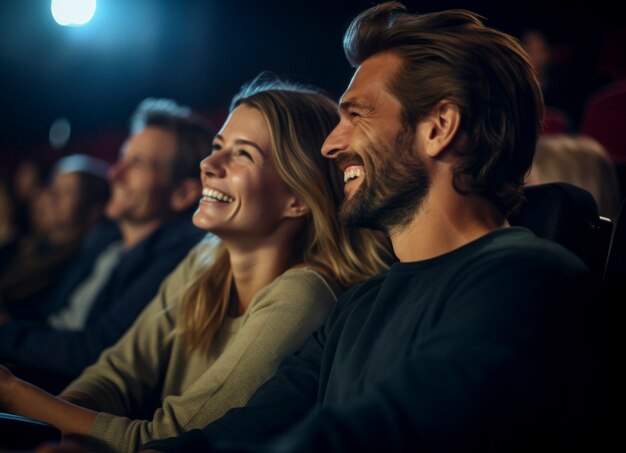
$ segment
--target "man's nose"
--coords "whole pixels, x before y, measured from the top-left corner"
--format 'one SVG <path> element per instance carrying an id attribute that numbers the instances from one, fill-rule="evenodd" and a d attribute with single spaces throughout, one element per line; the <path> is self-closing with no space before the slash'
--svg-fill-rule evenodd
<path id="1" fill-rule="evenodd" d="M 107 173 L 107 176 L 110 182 L 118 179 L 125 169 L 125 164 L 123 160 L 118 160 L 116 163 L 111 166 Z"/>
<path id="2" fill-rule="evenodd" d="M 322 146 L 321 152 L 324 157 L 331 159 L 336 158 L 338 153 L 348 148 L 350 131 L 350 126 L 346 125 L 343 121 L 340 121 L 327 137 Z"/>

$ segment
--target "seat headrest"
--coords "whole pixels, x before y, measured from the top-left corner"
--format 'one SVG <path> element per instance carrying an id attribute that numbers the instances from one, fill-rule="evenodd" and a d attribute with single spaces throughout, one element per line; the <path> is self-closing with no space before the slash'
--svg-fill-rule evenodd
<path id="1" fill-rule="evenodd" d="M 534 232 L 537 236 L 557 242 L 569 249 L 588 263 L 592 254 L 593 240 L 599 226 L 599 217 L 597 205 L 592 195 L 586 190 L 574 185 L 566 183 L 549 183 L 532 186 L 528 186 L 524 190 L 525 200 L 520 210 L 509 218 L 510 225 L 524 226 Z"/>

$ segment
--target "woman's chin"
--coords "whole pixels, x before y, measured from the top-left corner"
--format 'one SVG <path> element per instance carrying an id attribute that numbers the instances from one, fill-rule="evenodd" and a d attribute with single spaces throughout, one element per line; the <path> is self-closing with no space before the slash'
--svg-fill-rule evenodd
<path id="1" fill-rule="evenodd" d="M 197 228 L 208 231 L 212 231 L 212 230 L 216 225 L 215 219 L 208 216 L 199 209 L 193 214 L 192 221 Z"/>

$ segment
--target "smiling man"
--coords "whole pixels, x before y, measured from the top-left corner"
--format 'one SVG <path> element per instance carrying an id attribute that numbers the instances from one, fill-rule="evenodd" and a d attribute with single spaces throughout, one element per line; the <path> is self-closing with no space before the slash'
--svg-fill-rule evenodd
<path id="1" fill-rule="evenodd" d="M 147 444 L 144 449 L 175 451 L 343 452 L 352 451 L 514 451 L 579 448 L 588 440 L 594 367 L 590 354 L 590 340 L 583 302 L 590 272 L 580 260 L 559 245 L 537 238 L 527 229 L 508 226 L 507 217 L 522 202 L 524 178 L 530 166 L 543 112 L 541 92 L 528 59 L 520 44 L 510 36 L 484 25 L 480 17 L 468 11 L 455 10 L 421 15 L 409 14 L 399 3 L 388 3 L 367 10 L 353 21 L 344 37 L 344 51 L 357 70 L 340 103 L 340 122 L 327 138 L 321 152 L 344 170 L 345 198 L 339 214 L 346 223 L 387 231 L 399 260 L 390 270 L 344 293 L 329 319 L 300 352 L 283 362 L 275 377 L 258 390 L 246 407 L 233 410 L 201 431 L 191 431 L 175 439 Z"/>
<path id="2" fill-rule="evenodd" d="M 83 253 L 64 277 L 55 292 L 40 305 L 50 309 L 45 322 L 16 320 L 0 325 L 0 360 L 17 368 L 16 373 L 48 389 L 60 390 L 50 386 L 52 373 L 62 376 L 64 382 L 76 376 L 88 365 L 94 362 L 102 351 L 120 338 L 157 291 L 162 281 L 205 234 L 191 223 L 191 213 L 202 193 L 198 175 L 198 164 L 210 150 L 212 135 L 210 130 L 194 116 L 180 109 L 172 111 L 173 101 L 152 100 L 142 104 L 133 117 L 133 132 L 124 144 L 119 159 L 108 172 L 112 193 L 105 209 L 107 217 L 116 223 L 119 233 L 107 228 L 95 232 L 84 244 Z M 31 374 L 30 370 L 44 373 L 43 380 Z"/>

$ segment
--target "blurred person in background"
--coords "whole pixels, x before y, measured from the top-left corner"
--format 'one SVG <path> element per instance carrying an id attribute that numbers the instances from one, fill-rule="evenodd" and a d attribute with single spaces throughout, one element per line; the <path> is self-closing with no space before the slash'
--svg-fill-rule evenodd
<path id="1" fill-rule="evenodd" d="M 53 169 L 51 183 L 31 193 L 29 209 L 31 230 L 29 234 L 21 236 L 13 257 L 7 258 L 3 271 L 0 275 L 0 302 L 4 310 L 11 312 L 11 306 L 20 305 L 27 305 L 43 297 L 66 270 L 76 255 L 86 234 L 103 220 L 105 207 L 109 196 L 109 187 L 106 176 L 109 166 L 106 162 L 86 155 L 75 154 L 60 159 Z"/>
<path id="2" fill-rule="evenodd" d="M 191 214 L 202 192 L 197 175 L 198 164 L 210 150 L 212 135 L 211 127 L 170 99 L 154 104 L 152 100 L 140 104 L 133 116 L 133 131 L 122 147 L 119 159 L 108 172 L 111 189 L 111 195 L 105 209 L 106 216 L 115 223 L 115 231 L 105 227 L 93 232 L 86 240 L 78 259 L 61 279 L 52 294 L 37 304 L 37 310 L 17 319 L 0 324 L 0 361 L 9 364 L 16 373 L 51 389 L 60 387 L 96 360 L 101 352 L 120 338 L 155 294 L 164 277 L 170 273 L 187 253 L 205 234 L 191 223 Z M 33 322 L 32 317 L 41 318 Z"/>
<path id="3" fill-rule="evenodd" d="M 16 239 L 18 231 L 15 214 L 15 204 L 6 175 L 3 173 L 0 174 L 0 274 L 6 263 L 13 256 L 17 243 Z"/>
<path id="4" fill-rule="evenodd" d="M 584 90 L 576 72 L 572 66 L 572 55 L 571 43 L 556 42 L 548 31 L 535 28 L 529 28 L 522 33 L 521 40 L 528 54 L 534 69 L 543 94 L 546 108 L 544 129 L 548 128 L 548 132 L 563 132 L 574 130 L 578 127 L 584 94 Z"/>
<path id="5" fill-rule="evenodd" d="M 531 170 L 527 179 L 527 184 L 532 185 L 553 182 L 565 182 L 581 187 L 592 194 L 598 207 L 599 214 L 615 221 L 620 204 L 620 188 L 614 163 L 602 145 L 593 138 L 581 135 L 556 134 L 541 136 L 538 140 Z"/>
<path id="6" fill-rule="evenodd" d="M 27 235 L 31 233 L 30 206 L 36 196 L 47 184 L 50 168 L 49 162 L 44 162 L 44 160 L 31 157 L 23 159 L 19 162 L 14 170 L 10 188 L 14 197 L 15 205 L 16 225 L 17 223 L 19 235 Z"/>

